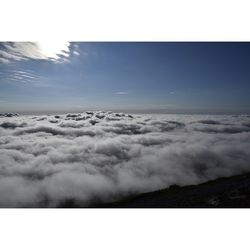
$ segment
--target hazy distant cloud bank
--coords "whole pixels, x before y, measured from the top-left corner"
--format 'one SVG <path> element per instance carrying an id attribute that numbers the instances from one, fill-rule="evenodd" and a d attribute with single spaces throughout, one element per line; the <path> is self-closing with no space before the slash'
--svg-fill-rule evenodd
<path id="1" fill-rule="evenodd" d="M 195 184 L 220 177 L 238 174 L 250 171 L 250 117 L 246 116 L 163 115 L 130 115 L 121 113 L 103 112 L 88 112 L 77 114 L 42 116 L 19 116 L 8 114 L 0 114 L 0 207 L 43 206 L 53 207 L 61 205 L 68 200 L 73 200 L 77 203 L 87 206 L 95 202 L 106 201 L 112 201 L 128 195 L 164 188 L 173 184 L 184 185 Z"/>

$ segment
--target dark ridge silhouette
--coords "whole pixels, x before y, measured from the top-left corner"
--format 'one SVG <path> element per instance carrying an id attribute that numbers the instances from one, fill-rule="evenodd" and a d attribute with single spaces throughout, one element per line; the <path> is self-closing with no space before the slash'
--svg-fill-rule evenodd
<path id="1" fill-rule="evenodd" d="M 115 208 L 250 208 L 250 173 L 230 177 L 222 178 L 201 184 L 182 187 L 177 185 L 173 185 L 166 189 L 138 195 L 115 202 L 106 204 L 100 204 L 92 207 Z"/>

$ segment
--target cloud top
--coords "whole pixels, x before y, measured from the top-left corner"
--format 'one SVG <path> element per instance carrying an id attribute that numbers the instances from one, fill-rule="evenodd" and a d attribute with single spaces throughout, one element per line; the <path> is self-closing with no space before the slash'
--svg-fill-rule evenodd
<path id="1" fill-rule="evenodd" d="M 89 111 L 83 113 L 60 115 L 28 116 L 18 116 L 14 114 L 0 114 L 0 207 L 20 207 L 24 206 L 37 207 L 54 207 L 63 205 L 70 201 L 86 206 L 98 202 L 107 202 L 116 200 L 129 195 L 165 188 L 173 184 L 182 185 L 196 184 L 220 177 L 244 173 L 250 170 L 249 162 L 250 158 L 250 117 L 244 116 L 168 115 L 142 115 L 96 111 Z"/>

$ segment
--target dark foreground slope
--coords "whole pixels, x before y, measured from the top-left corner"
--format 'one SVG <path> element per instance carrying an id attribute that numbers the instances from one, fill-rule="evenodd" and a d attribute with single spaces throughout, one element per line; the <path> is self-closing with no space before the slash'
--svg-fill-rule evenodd
<path id="1" fill-rule="evenodd" d="M 120 208 L 250 208 L 250 173 L 226 178 L 222 178 L 202 184 L 183 187 L 173 186 L 167 189 L 143 194 L 120 201 L 108 204 L 102 205 L 99 207 Z"/>

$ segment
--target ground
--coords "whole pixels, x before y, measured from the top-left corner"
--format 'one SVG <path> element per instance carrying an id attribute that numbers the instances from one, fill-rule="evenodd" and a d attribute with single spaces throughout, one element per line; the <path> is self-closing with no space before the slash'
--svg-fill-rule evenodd
<path id="1" fill-rule="evenodd" d="M 220 178 L 216 180 L 207 182 L 203 184 L 181 187 L 174 185 L 169 188 L 158 191 L 143 194 L 112 203 L 109 204 L 99 205 L 99 207 L 124 208 L 250 208 L 250 173 L 246 174 L 225 178 Z"/>

